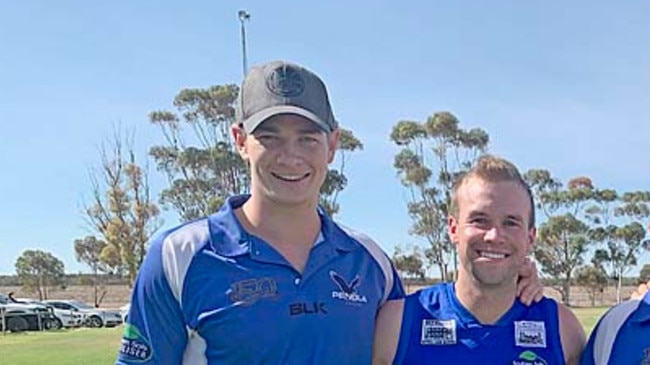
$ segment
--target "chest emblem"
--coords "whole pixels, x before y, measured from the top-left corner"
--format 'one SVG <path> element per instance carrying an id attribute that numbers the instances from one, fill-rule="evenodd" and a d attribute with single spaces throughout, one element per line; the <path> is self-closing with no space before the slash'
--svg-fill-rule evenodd
<path id="1" fill-rule="evenodd" d="M 547 348 L 546 338 L 545 323 L 542 321 L 515 321 L 515 342 L 516 346 L 524 347 L 543 348 Z"/>
<path id="2" fill-rule="evenodd" d="M 363 303 L 367 303 L 367 299 L 365 296 L 358 293 L 358 288 L 360 284 L 361 280 L 359 275 L 356 275 L 352 280 L 348 282 L 340 275 L 334 271 L 329 272 L 331 278 L 337 286 L 339 290 L 336 290 L 331 293 L 332 297 L 333 298 L 345 301 L 345 302 L 358 304 Z"/>
<path id="3" fill-rule="evenodd" d="M 423 319 L 422 323 L 421 338 L 421 345 L 455 345 L 457 342 L 457 338 L 456 323 L 454 319 L 448 320 L 427 319 Z"/>

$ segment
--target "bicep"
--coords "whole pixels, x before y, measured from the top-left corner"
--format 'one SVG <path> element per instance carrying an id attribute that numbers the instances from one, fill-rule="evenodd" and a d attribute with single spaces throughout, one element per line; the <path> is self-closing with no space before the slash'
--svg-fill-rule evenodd
<path id="1" fill-rule="evenodd" d="M 558 314 L 561 339 L 564 357 L 567 365 L 578 365 L 585 346 L 586 336 L 583 328 L 572 310 L 562 304 L 558 304 Z"/>
<path id="2" fill-rule="evenodd" d="M 400 333 L 404 300 L 399 300 L 391 300 L 385 303 L 380 309 L 376 319 L 376 323 L 373 346 L 373 365 L 392 365 L 396 352 Z"/>

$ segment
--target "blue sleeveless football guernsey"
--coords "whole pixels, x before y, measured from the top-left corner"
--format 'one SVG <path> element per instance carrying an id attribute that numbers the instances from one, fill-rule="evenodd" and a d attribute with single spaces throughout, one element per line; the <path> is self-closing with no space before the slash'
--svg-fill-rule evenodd
<path id="1" fill-rule="evenodd" d="M 409 295 L 405 300 L 404 314 L 400 337 L 394 364 L 412 365 L 433 364 L 448 364 L 541 365 L 564 364 L 563 352 L 560 338 L 557 303 L 551 299 L 545 298 L 529 307 L 518 301 L 493 325 L 483 325 L 458 301 L 452 282 L 433 286 Z"/>

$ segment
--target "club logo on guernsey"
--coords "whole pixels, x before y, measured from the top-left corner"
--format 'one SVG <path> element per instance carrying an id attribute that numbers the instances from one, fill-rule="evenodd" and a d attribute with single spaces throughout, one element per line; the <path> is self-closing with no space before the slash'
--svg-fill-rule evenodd
<path id="1" fill-rule="evenodd" d="M 227 293 L 231 301 L 237 303 L 241 303 L 245 305 L 250 305 L 262 298 L 277 297 L 277 282 L 272 278 L 264 277 L 262 278 L 258 278 L 248 279 L 232 283 Z"/>
<path id="2" fill-rule="evenodd" d="M 151 359 L 152 355 L 152 350 L 147 340 L 136 327 L 126 322 L 120 350 L 120 353 L 124 356 L 124 360 L 131 362 L 145 362 Z"/>
<path id="3" fill-rule="evenodd" d="M 525 347 L 546 348 L 546 338 L 545 323 L 541 321 L 515 321 L 515 336 L 516 346 Z"/>
<path id="4" fill-rule="evenodd" d="M 329 273 L 332 280 L 333 280 L 340 290 L 341 291 L 332 291 L 332 298 L 339 299 L 345 301 L 349 303 L 367 303 L 367 299 L 364 295 L 360 295 L 357 291 L 361 280 L 358 274 L 354 279 L 348 282 L 340 275 L 334 271 L 330 271 Z"/>
<path id="5" fill-rule="evenodd" d="M 456 323 L 454 319 L 447 320 L 427 319 L 423 319 L 421 333 L 421 345 L 455 345 L 457 342 L 456 327 Z"/>
<path id="6" fill-rule="evenodd" d="M 542 358 L 532 351 L 528 350 L 521 353 L 517 359 L 513 361 L 512 365 L 548 365 L 548 363 Z"/>

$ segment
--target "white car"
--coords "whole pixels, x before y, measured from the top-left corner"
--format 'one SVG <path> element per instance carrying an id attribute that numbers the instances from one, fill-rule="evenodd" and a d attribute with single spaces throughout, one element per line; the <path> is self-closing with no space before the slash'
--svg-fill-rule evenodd
<path id="1" fill-rule="evenodd" d="M 74 328 L 79 327 L 83 325 L 85 320 L 85 316 L 81 313 L 66 309 L 60 309 L 55 307 L 50 304 L 41 302 L 37 300 L 33 299 L 23 298 L 15 298 L 16 302 L 29 304 L 33 304 L 46 306 L 52 308 L 55 319 L 55 325 L 52 327 L 56 329 L 64 327 L 67 328 Z"/>
<path id="2" fill-rule="evenodd" d="M 0 294 L 0 316 L 3 320 L 0 324 L 0 330 L 4 330 L 4 325 L 8 331 L 17 332 L 28 330 L 40 330 L 52 328 L 56 322 L 52 310 L 43 305 L 19 303 L 16 302 L 11 295 Z"/>
<path id="3" fill-rule="evenodd" d="M 84 321 L 85 325 L 92 327 L 113 327 L 122 324 L 122 318 L 120 312 L 117 310 L 104 309 L 96 308 L 85 303 L 75 300 L 44 300 L 43 303 L 53 306 L 54 308 L 74 311 L 84 315 L 85 320 Z"/>

